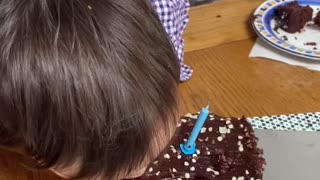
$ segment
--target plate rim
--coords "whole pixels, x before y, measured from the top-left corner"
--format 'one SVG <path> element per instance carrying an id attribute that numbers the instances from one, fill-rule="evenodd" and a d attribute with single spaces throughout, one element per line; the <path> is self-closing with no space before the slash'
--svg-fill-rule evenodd
<path id="1" fill-rule="evenodd" d="M 252 25 L 254 30 L 261 39 L 266 42 L 273 47 L 289 54 L 311 60 L 315 60 L 320 61 L 320 52 L 299 48 L 294 45 L 287 43 L 275 36 L 270 34 L 264 27 L 265 27 L 263 21 L 264 20 L 267 13 L 272 9 L 283 4 L 293 2 L 297 0 L 266 0 L 255 9 L 253 16 Z M 260 25 L 260 30 L 258 26 L 258 25 Z M 289 48 L 294 48 L 295 50 L 291 49 Z M 298 52 L 299 49 L 302 52 Z M 320 7 L 320 1 L 319 3 L 318 1 L 319 5 Z M 280 41 L 281 45 L 277 43 L 279 43 Z M 308 51 L 310 53 L 305 53 Z M 269 35 L 270 37 L 266 36 Z"/>

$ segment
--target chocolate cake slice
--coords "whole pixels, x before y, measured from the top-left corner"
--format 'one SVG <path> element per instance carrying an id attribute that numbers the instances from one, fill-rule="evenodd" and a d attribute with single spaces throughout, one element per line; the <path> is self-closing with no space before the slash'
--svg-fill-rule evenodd
<path id="1" fill-rule="evenodd" d="M 299 32 L 303 29 L 307 22 L 312 20 L 313 13 L 313 9 L 311 7 L 307 6 L 304 7 L 299 5 L 297 1 L 294 1 L 284 6 L 280 6 L 275 12 L 275 18 L 277 22 L 277 24 L 280 28 L 289 33 L 294 33 Z"/>
<path id="2" fill-rule="evenodd" d="M 314 23 L 320 26 L 320 12 L 318 12 L 316 17 L 314 19 Z"/>
<path id="3" fill-rule="evenodd" d="M 262 150 L 257 147 L 257 141 L 258 141 L 250 124 L 245 118 L 240 119 L 232 118 L 223 118 L 209 114 L 207 121 L 202 129 L 197 141 L 197 153 L 191 156 L 186 156 L 182 154 L 179 148 L 179 145 L 187 140 L 198 117 L 198 114 L 183 117 L 175 135 L 165 150 L 154 162 L 150 164 L 145 174 L 138 180 L 175 179 L 203 179 L 226 180 L 262 180 L 265 162 Z"/>

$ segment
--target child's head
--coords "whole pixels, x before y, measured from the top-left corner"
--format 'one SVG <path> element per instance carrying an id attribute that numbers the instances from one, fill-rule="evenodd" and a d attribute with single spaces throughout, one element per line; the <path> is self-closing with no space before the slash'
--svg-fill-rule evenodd
<path id="1" fill-rule="evenodd" d="M 179 65 L 174 51 L 156 15 L 147 0 L 0 0 L 0 144 L 4 146 L 23 145 L 28 155 L 36 159 L 39 168 L 50 168 L 61 169 L 76 165 L 77 172 L 73 175 L 85 177 L 100 175 L 117 178 L 122 177 L 139 168 L 142 162 L 147 162 L 154 158 L 165 145 L 169 137 L 170 130 L 174 129 L 178 112 L 177 88 L 179 80 Z"/>

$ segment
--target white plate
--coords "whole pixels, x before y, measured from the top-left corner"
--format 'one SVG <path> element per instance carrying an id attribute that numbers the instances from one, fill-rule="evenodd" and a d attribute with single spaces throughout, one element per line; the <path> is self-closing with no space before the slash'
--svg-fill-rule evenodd
<path id="1" fill-rule="evenodd" d="M 320 27 L 311 22 L 307 23 L 312 25 L 308 25 L 300 32 L 293 34 L 288 33 L 279 28 L 278 30 L 275 30 L 275 26 L 276 24 L 274 18 L 275 11 L 278 7 L 294 1 L 295 0 L 267 0 L 257 8 L 254 14 L 255 19 L 253 21 L 253 25 L 254 29 L 261 38 L 269 44 L 278 49 L 293 55 L 315 60 L 320 60 Z M 314 11 L 314 17 L 320 10 L 320 0 L 299 0 L 298 3 L 303 6 L 309 5 Z M 316 43 L 316 45 L 307 45 L 307 43 Z"/>

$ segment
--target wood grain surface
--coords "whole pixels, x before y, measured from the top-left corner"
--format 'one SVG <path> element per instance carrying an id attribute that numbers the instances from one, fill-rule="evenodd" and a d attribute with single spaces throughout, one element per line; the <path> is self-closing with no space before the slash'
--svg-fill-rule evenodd
<path id="1" fill-rule="evenodd" d="M 217 0 L 216 2 L 209 4 L 192 8 L 191 7 L 190 14 L 190 21 L 187 29 L 184 34 L 185 44 L 185 51 L 188 52 L 215 46 L 218 45 L 232 42 L 246 39 L 256 36 L 251 27 L 250 20 L 252 15 L 254 11 L 264 0 Z"/>
<path id="2" fill-rule="evenodd" d="M 254 43 L 255 39 L 248 39 L 205 49 L 186 53 L 185 58 L 185 63 L 192 66 L 194 70 L 194 74 L 191 80 L 181 85 L 180 90 L 184 107 L 184 113 L 198 111 L 206 104 L 209 97 L 212 99 L 212 111 L 220 115 L 227 116 L 255 116 L 285 114 L 292 113 L 313 112 L 320 111 L 320 72 L 308 70 L 304 68 L 292 66 L 273 61 L 253 58 L 248 58 L 249 53 Z"/>

